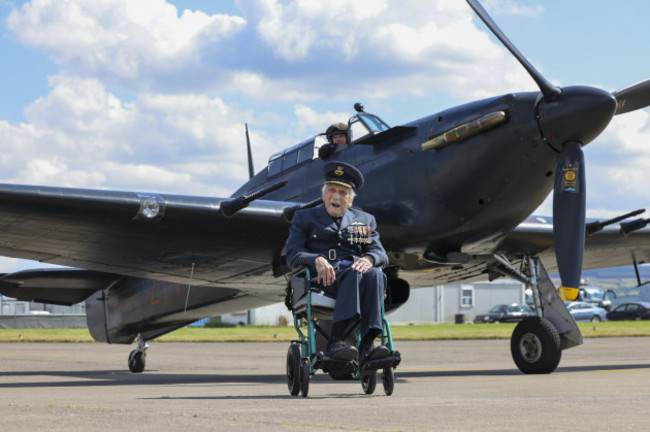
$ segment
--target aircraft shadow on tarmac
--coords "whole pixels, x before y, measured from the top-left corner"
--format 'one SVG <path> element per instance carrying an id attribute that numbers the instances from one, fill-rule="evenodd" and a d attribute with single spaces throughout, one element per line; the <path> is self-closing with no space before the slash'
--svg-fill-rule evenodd
<path id="1" fill-rule="evenodd" d="M 122 386 L 157 385 L 192 384 L 256 383 L 275 384 L 286 384 L 286 375 L 280 374 L 159 374 L 154 370 L 141 374 L 132 374 L 123 370 L 106 370 L 102 371 L 32 371 L 0 372 L 0 384 L 0 388 L 32 388 L 67 387 Z M 516 369 L 452 370 L 433 370 L 413 371 L 407 370 L 401 371 L 397 368 L 395 377 L 397 383 L 412 379 L 431 377 L 504 376 L 524 375 Z M 650 364 L 628 364 L 610 365 L 599 365 L 564 367 L 558 368 L 555 373 L 564 373 L 617 370 L 647 369 Z M 339 382 L 346 383 L 351 381 L 335 381 L 325 374 L 316 374 L 311 380 L 321 382 Z M 67 381 L 58 380 L 66 377 L 71 379 Z M 21 376 L 29 381 L 20 381 Z M 42 380 L 34 381 L 38 377 L 42 377 Z"/>

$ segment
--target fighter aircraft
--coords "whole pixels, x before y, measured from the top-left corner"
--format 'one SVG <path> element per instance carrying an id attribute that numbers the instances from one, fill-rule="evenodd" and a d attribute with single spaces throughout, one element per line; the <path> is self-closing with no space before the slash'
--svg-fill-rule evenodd
<path id="1" fill-rule="evenodd" d="M 389 278 L 387 311 L 407 301 L 409 289 L 462 281 L 513 277 L 532 286 L 538 316 L 521 321 L 512 334 L 511 351 L 516 365 L 525 373 L 550 373 L 558 366 L 562 350 L 582 343 L 580 332 L 559 296 L 576 297 L 582 269 L 645 263 L 650 259 L 650 230 L 645 228 L 648 219 L 627 220 L 642 210 L 604 221 L 585 221 L 585 180 L 582 148 L 599 136 L 613 117 L 650 105 L 650 79 L 612 93 L 597 88 L 581 86 L 557 87 L 546 80 L 505 36 L 476 0 L 467 0 L 470 6 L 534 79 L 540 91 L 506 94 L 458 106 L 392 128 L 358 103 L 349 121 L 349 144 L 325 158 L 354 164 L 367 180 L 354 204 L 375 215 L 392 264 L 383 269 Z M 130 371 L 143 372 L 148 341 L 202 318 L 258 307 L 284 300 L 288 271 L 282 251 L 294 212 L 319 203 L 322 180 L 320 173 L 325 157 L 317 156 L 325 138 L 317 135 L 270 157 L 268 165 L 255 175 L 250 162 L 251 179 L 230 197 L 203 197 L 5 184 L 0 186 L 0 255 L 66 266 L 5 274 L 0 280 L 0 293 L 19 299 L 70 305 L 85 300 L 90 333 L 98 341 L 129 344 L 137 339 L 139 345 L 129 356 Z M 529 216 L 553 190 L 553 218 Z M 547 273 L 558 270 L 563 286 L 556 290 Z"/>

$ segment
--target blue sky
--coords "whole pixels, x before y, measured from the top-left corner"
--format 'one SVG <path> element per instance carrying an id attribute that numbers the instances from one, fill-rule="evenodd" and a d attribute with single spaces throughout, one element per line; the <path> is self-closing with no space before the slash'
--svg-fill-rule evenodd
<path id="1" fill-rule="evenodd" d="M 0 55 L 3 61 L 0 70 L 0 182 L 223 196 L 228 195 L 247 179 L 244 122 L 250 124 L 256 170 L 262 169 L 270 155 L 351 116 L 353 103 L 358 101 L 393 126 L 466 102 L 509 92 L 537 89 L 522 68 L 489 33 L 463 0 L 356 0 L 308 1 L 108 0 L 30 1 L 0 0 Z M 506 34 L 548 79 L 559 85 L 593 85 L 612 91 L 649 78 L 650 2 L 635 0 L 615 2 L 601 0 L 543 1 L 485 0 L 483 4 Z M 619 116 L 597 140 L 586 147 L 589 216 L 611 216 L 650 204 L 650 109 Z M 550 215 L 551 205 L 548 199 L 537 212 Z"/>

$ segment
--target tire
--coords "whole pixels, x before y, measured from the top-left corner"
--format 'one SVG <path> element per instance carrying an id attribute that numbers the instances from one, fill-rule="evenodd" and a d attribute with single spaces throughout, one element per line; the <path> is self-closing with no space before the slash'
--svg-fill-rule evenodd
<path id="1" fill-rule="evenodd" d="M 307 397 L 309 392 L 310 370 L 310 362 L 306 359 L 301 360 L 300 375 L 300 390 L 302 397 Z"/>
<path id="2" fill-rule="evenodd" d="M 286 371 L 288 388 L 291 395 L 293 396 L 297 396 L 301 389 L 300 382 L 300 363 L 301 359 L 300 354 L 300 347 L 296 344 L 291 344 L 288 351 L 287 356 Z"/>
<path id="3" fill-rule="evenodd" d="M 601 320 L 600 316 L 596 315 L 591 318 L 591 322 L 600 322 Z"/>
<path id="4" fill-rule="evenodd" d="M 128 361 L 128 365 L 129 369 L 132 373 L 140 373 L 144 371 L 146 365 L 145 354 L 136 350 L 135 350 L 130 353 Z"/>
<path id="5" fill-rule="evenodd" d="M 388 367 L 383 369 L 382 380 L 384 391 L 387 396 L 391 396 L 393 392 L 394 388 L 394 372 L 392 367 Z"/>
<path id="6" fill-rule="evenodd" d="M 377 382 L 377 374 L 376 370 L 372 370 L 361 376 L 361 382 L 363 391 L 367 394 L 372 394 L 375 390 Z"/>
<path id="7" fill-rule="evenodd" d="M 527 318 L 520 322 L 516 327 L 511 338 L 511 353 L 514 361 L 520 371 L 526 374 L 547 374 L 553 372 L 557 367 L 561 358 L 561 340 L 556 328 L 548 320 L 536 316 Z"/>

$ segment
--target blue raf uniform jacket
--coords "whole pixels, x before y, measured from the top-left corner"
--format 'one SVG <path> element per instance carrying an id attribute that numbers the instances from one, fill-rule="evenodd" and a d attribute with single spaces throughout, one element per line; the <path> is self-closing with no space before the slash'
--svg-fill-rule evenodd
<path id="1" fill-rule="evenodd" d="M 286 246 L 287 262 L 291 268 L 296 268 L 302 265 L 308 265 L 315 276 L 315 259 L 319 256 L 324 256 L 336 269 L 336 264 L 340 261 L 350 261 L 348 265 L 360 257 L 366 255 L 372 256 L 374 260 L 374 266 L 384 266 L 388 264 L 388 258 L 379 238 L 374 216 L 361 210 L 350 207 L 346 211 L 343 216 L 339 227 L 327 212 L 324 203 L 316 207 L 299 211 L 295 213 Z"/>

